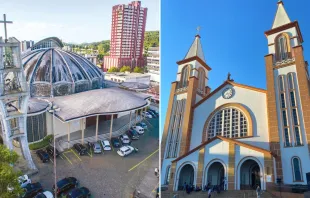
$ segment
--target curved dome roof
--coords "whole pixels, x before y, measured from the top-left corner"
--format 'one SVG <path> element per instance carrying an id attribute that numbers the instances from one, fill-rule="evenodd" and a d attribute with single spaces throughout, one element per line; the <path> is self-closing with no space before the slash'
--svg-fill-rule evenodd
<path id="1" fill-rule="evenodd" d="M 104 76 L 100 69 L 85 58 L 75 53 L 64 51 L 57 47 L 55 48 L 45 48 L 34 50 L 26 54 L 22 58 L 22 62 L 27 82 L 30 84 L 30 92 L 32 97 L 39 97 L 62 96 L 89 90 L 102 88 Z"/>

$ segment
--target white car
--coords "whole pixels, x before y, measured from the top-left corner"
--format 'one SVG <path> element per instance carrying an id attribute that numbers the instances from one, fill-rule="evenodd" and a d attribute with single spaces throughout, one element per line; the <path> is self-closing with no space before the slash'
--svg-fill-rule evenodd
<path id="1" fill-rule="evenodd" d="M 133 126 L 132 128 L 136 131 L 138 131 L 136 132 L 140 135 L 144 134 L 144 128 L 143 128 L 140 126 Z"/>
<path id="2" fill-rule="evenodd" d="M 129 144 L 130 143 L 130 139 L 129 139 L 128 135 L 124 134 L 125 135 L 121 135 L 120 138 L 121 142 L 124 144 Z"/>
<path id="3" fill-rule="evenodd" d="M 108 151 L 112 150 L 111 149 L 111 146 L 109 141 L 107 140 L 101 140 L 101 144 L 103 148 L 103 150 Z"/>
<path id="4" fill-rule="evenodd" d="M 150 113 L 146 112 L 142 112 L 142 115 L 148 118 L 152 118 L 152 115 Z"/>
<path id="5" fill-rule="evenodd" d="M 122 146 L 117 152 L 119 155 L 123 157 L 128 155 L 132 153 L 134 150 L 135 149 L 131 146 Z"/>
<path id="6" fill-rule="evenodd" d="M 22 188 L 26 187 L 26 185 L 31 183 L 31 179 L 26 175 L 25 175 L 18 177 L 18 179 L 19 183 Z"/>
<path id="7" fill-rule="evenodd" d="M 54 198 L 53 194 L 52 193 L 48 191 L 44 191 L 44 192 L 37 194 L 35 198 L 38 198 L 36 197 L 41 198 Z"/>

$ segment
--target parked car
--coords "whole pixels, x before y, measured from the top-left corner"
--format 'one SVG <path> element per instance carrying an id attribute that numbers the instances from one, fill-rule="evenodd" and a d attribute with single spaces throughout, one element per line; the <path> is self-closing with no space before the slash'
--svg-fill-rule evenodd
<path id="1" fill-rule="evenodd" d="M 52 146 L 48 146 L 46 149 L 46 151 L 50 156 L 54 156 L 54 147 Z M 58 157 L 60 153 L 59 152 L 57 149 L 55 149 L 56 153 L 56 157 Z"/>
<path id="2" fill-rule="evenodd" d="M 53 194 L 51 193 L 53 192 L 45 191 L 43 192 L 42 192 L 36 195 L 34 198 L 54 198 Z"/>
<path id="3" fill-rule="evenodd" d="M 131 146 L 122 146 L 117 152 L 120 156 L 124 157 L 132 153 L 135 149 Z"/>
<path id="4" fill-rule="evenodd" d="M 92 142 L 92 147 L 93 151 L 95 154 L 100 153 L 102 153 L 102 150 L 100 144 L 98 142 L 94 142 L 93 144 Z"/>
<path id="5" fill-rule="evenodd" d="M 103 150 L 110 151 L 111 149 L 110 142 L 107 140 L 101 140 L 101 143 Z"/>
<path id="6" fill-rule="evenodd" d="M 85 155 L 87 152 L 87 148 L 83 145 L 79 143 L 77 143 L 73 145 L 74 149 L 77 151 L 79 155 Z"/>
<path id="7" fill-rule="evenodd" d="M 156 118 L 157 116 L 155 113 L 149 110 L 147 112 L 152 115 L 153 118 Z"/>
<path id="8" fill-rule="evenodd" d="M 111 138 L 111 142 L 114 148 L 115 147 L 116 148 L 121 147 L 121 143 L 119 139 L 114 137 L 115 138 Z"/>
<path id="9" fill-rule="evenodd" d="M 156 114 L 157 118 L 159 116 L 159 112 L 155 110 L 151 109 L 148 110 L 152 112 L 155 114 Z"/>
<path id="10" fill-rule="evenodd" d="M 58 181 L 57 184 L 57 190 L 56 194 L 59 195 L 60 195 L 67 192 L 72 189 L 78 187 L 78 180 L 74 177 L 67 177 L 63 179 Z M 53 193 L 55 190 L 55 185 L 53 185 Z"/>
<path id="11" fill-rule="evenodd" d="M 79 187 L 81 188 L 75 188 L 68 193 L 66 197 L 69 198 L 87 198 L 91 197 L 91 194 L 88 188 L 84 187 Z"/>
<path id="12" fill-rule="evenodd" d="M 24 190 L 24 194 L 20 197 L 25 198 L 32 198 L 34 197 L 39 193 L 43 191 L 43 189 L 42 185 L 38 182 L 34 183 L 28 184 L 23 188 Z"/>
<path id="13" fill-rule="evenodd" d="M 37 150 L 36 153 L 37 155 L 43 163 L 48 162 L 50 159 L 48 153 L 43 150 L 39 149 L 41 150 Z"/>
<path id="14" fill-rule="evenodd" d="M 27 184 L 31 184 L 31 179 L 27 176 L 29 175 L 25 175 L 18 177 L 18 181 L 21 187 L 24 188 Z"/>
<path id="15" fill-rule="evenodd" d="M 133 129 L 129 129 L 131 130 L 128 130 L 126 134 L 133 140 L 138 140 L 139 138 L 139 134 L 137 133 L 138 132 Z"/>
<path id="16" fill-rule="evenodd" d="M 130 140 L 128 136 L 129 135 L 124 134 L 122 135 L 120 135 L 120 139 L 123 145 L 124 144 L 130 144 Z"/>
<path id="17" fill-rule="evenodd" d="M 91 142 L 87 142 L 88 151 L 89 150 L 90 150 L 93 148 L 93 144 L 95 144 Z"/>
<path id="18" fill-rule="evenodd" d="M 144 122 L 141 122 L 136 124 L 137 126 L 141 126 L 142 128 L 147 129 L 148 127 Z"/>
<path id="19" fill-rule="evenodd" d="M 133 126 L 132 128 L 133 130 L 134 128 L 135 132 L 136 130 L 139 135 L 143 135 L 144 133 L 144 128 L 143 128 L 140 126 Z"/>
<path id="20" fill-rule="evenodd" d="M 146 112 L 142 112 L 141 115 L 147 117 L 148 118 L 152 118 L 152 115 L 150 113 Z"/>

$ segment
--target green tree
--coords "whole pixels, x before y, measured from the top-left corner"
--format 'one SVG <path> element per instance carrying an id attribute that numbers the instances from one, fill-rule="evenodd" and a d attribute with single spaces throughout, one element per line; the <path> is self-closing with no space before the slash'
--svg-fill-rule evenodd
<path id="1" fill-rule="evenodd" d="M 18 197 L 23 193 L 23 189 L 20 186 L 19 181 L 18 183 L 18 178 L 21 174 L 21 172 L 15 171 L 11 165 L 16 163 L 18 159 L 18 155 L 13 151 L 11 151 L 4 146 L 5 145 L 0 145 L 0 192 L 1 198 L 14 198 Z"/>
<path id="2" fill-rule="evenodd" d="M 107 71 L 110 72 L 118 72 L 120 70 L 116 67 L 112 67 Z"/>
<path id="3" fill-rule="evenodd" d="M 126 71 L 130 72 L 131 71 L 131 67 L 129 66 L 123 66 L 120 70 L 120 72 L 126 72 Z"/>
<path id="4" fill-rule="evenodd" d="M 97 59 L 102 61 L 104 56 L 103 54 L 98 54 L 97 57 Z"/>
<path id="5" fill-rule="evenodd" d="M 143 68 L 139 67 L 135 67 L 133 71 L 135 73 L 143 73 Z"/>

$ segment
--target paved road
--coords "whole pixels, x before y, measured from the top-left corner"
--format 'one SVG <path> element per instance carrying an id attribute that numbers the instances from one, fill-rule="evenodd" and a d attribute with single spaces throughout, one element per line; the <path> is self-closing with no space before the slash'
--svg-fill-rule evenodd
<path id="1" fill-rule="evenodd" d="M 147 197 L 155 197 L 154 190 L 158 184 L 158 180 L 154 174 L 154 168 L 159 166 L 158 135 L 158 125 L 159 127 L 158 119 L 149 119 L 149 122 L 155 127 L 149 127 L 150 129 L 138 140 L 136 140 L 131 144 L 139 149 L 139 153 L 134 153 L 124 158 L 117 155 L 116 150 L 103 152 L 105 154 L 99 154 L 83 156 L 79 156 L 73 151 L 68 151 L 62 154 L 60 158 L 57 159 L 57 175 L 58 179 L 70 176 L 76 177 L 80 182 L 81 186 L 88 187 L 92 193 L 93 197 L 104 198 L 102 197 L 113 198 L 117 197 L 122 198 L 127 198 L 131 197 L 132 192 L 136 189 L 140 190 L 143 195 Z M 44 164 L 40 162 L 38 158 L 34 154 L 33 158 L 39 170 L 38 174 L 33 176 L 31 180 L 41 182 L 44 188 L 49 190 L 52 188 L 54 180 L 53 167 L 53 162 L 51 162 Z"/>

